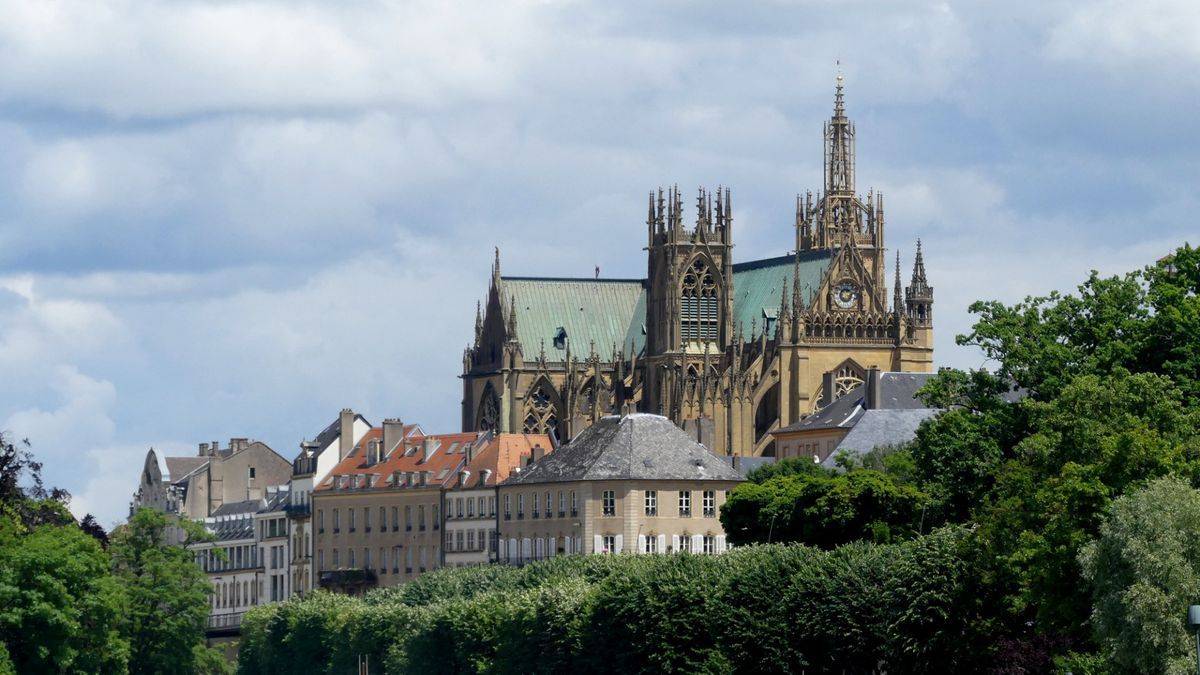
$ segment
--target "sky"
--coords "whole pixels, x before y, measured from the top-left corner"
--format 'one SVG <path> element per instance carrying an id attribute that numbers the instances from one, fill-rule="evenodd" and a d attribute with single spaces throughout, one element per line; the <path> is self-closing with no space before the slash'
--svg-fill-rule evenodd
<path id="1" fill-rule="evenodd" d="M 821 124 L 831 113 L 834 76 L 844 72 L 847 111 L 858 127 L 858 189 L 885 193 L 888 248 L 900 251 L 906 275 L 920 236 L 935 297 L 936 362 L 961 368 L 986 365 L 980 354 L 953 341 L 972 324 L 969 303 L 1071 289 L 1093 269 L 1109 274 L 1142 267 L 1196 235 L 1200 171 L 1200 5 L 1190 0 L 1127 2 L 783 2 L 739 3 L 258 1 L 0 0 L 0 379 L 0 429 L 30 441 L 48 482 L 73 492 L 72 510 L 111 525 L 124 517 L 146 453 L 194 455 L 197 443 L 242 436 L 263 440 L 287 458 L 348 406 L 374 421 L 396 416 L 432 431 L 458 430 L 462 359 L 496 245 L 507 275 L 643 276 L 645 194 L 661 185 L 731 187 L 737 260 L 784 254 L 790 249 L 795 194 L 821 188 Z"/>

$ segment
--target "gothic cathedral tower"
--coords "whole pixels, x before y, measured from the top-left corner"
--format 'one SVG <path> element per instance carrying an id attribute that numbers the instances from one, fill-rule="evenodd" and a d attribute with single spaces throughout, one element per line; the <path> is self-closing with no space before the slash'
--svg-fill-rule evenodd
<path id="1" fill-rule="evenodd" d="M 643 410 L 678 418 L 682 393 L 678 387 L 688 375 L 693 379 L 713 368 L 733 341 L 733 304 L 732 220 L 731 197 L 728 190 L 718 187 L 715 197 L 701 188 L 696 199 L 697 218 L 694 226 L 684 227 L 682 199 L 678 187 L 650 195 L 647 223 L 648 238 Z"/>

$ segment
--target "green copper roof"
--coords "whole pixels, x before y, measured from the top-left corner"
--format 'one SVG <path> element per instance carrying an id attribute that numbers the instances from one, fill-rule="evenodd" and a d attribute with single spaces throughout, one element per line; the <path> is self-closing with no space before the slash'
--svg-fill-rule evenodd
<path id="1" fill-rule="evenodd" d="M 566 350 L 555 348 L 554 337 L 562 326 L 570 342 L 572 355 L 582 359 L 587 357 L 591 343 L 602 359 L 608 359 L 614 346 L 625 345 L 628 354 L 629 341 L 633 341 L 635 350 L 640 351 L 644 345 L 645 290 L 641 280 L 549 279 L 506 277 L 502 279 L 502 295 L 505 305 L 515 296 L 517 312 L 517 334 L 527 360 L 536 358 L 544 340 L 546 357 L 551 361 L 562 361 Z"/>
<path id="2" fill-rule="evenodd" d="M 592 344 L 601 358 L 608 359 L 614 345 L 624 349 L 626 355 L 641 352 L 645 344 L 646 292 L 643 280 L 627 280 L 503 277 L 501 294 L 505 305 L 515 296 L 517 311 L 517 335 L 528 361 L 536 358 L 543 342 L 548 361 L 562 361 L 566 350 L 555 347 L 554 339 L 560 327 L 564 329 L 570 342 L 572 354 L 582 359 L 586 357 Z M 786 286 L 790 297 L 795 255 L 734 264 L 734 331 L 741 324 L 748 338 L 752 320 L 760 328 L 764 325 L 764 314 L 774 319 L 779 309 L 781 289 Z M 805 304 L 820 285 L 832 259 L 830 252 L 802 253 L 800 260 L 801 291 Z"/>
<path id="3" fill-rule="evenodd" d="M 761 329 L 764 322 L 764 312 L 773 319 L 777 315 L 781 300 L 781 291 L 786 287 L 790 299 L 792 288 L 795 254 L 733 265 L 734 289 L 734 330 L 736 334 L 740 322 L 748 338 L 752 320 Z M 808 304 L 811 294 L 819 288 L 832 259 L 832 253 L 824 251 L 801 253 L 799 269 L 801 292 L 804 305 Z"/>

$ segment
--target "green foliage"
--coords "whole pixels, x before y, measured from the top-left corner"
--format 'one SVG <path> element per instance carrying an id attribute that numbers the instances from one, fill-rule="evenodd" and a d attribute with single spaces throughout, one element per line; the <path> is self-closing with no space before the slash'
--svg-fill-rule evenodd
<path id="1" fill-rule="evenodd" d="M 827 471 L 810 460 L 802 458 L 785 458 L 773 463 L 763 464 L 751 470 L 746 477 L 748 482 L 755 483 L 764 483 L 773 478 L 790 475 L 805 475 L 822 474 Z"/>
<path id="2" fill-rule="evenodd" d="M 129 644 L 120 632 L 120 619 L 125 609 L 124 596 L 109 572 L 108 557 L 96 541 L 73 525 L 40 525 L 23 535 L 0 543 L 0 642 L 7 644 L 7 657 L 18 672 L 54 672 L 85 673 L 123 671 L 129 656 Z"/>
<path id="3" fill-rule="evenodd" d="M 869 671 L 881 662 L 893 664 L 897 672 L 924 672 L 977 665 L 978 645 L 970 630 L 975 605 L 968 530 L 953 528 L 892 545 L 857 544 L 830 551 L 796 545 L 748 546 L 720 556 L 675 555 L 565 556 L 516 568 L 492 567 L 439 570 L 424 581 L 355 598 L 322 594 L 250 611 L 244 622 L 240 668 L 243 673 L 349 672 L 358 654 L 367 654 L 388 673 L 728 672 Z"/>
<path id="4" fill-rule="evenodd" d="M 130 640 L 129 673 L 194 672 L 197 668 L 195 647 L 203 642 L 206 619 L 208 614 L 210 586 L 203 572 L 195 562 L 192 553 L 183 547 L 167 544 L 170 527 L 182 527 L 192 539 L 204 533 L 196 523 L 178 522 L 150 509 L 141 509 L 123 526 L 113 533 L 110 549 L 114 572 L 127 594 L 127 611 L 124 617 L 125 631 Z"/>
<path id="5" fill-rule="evenodd" d="M 859 539 L 886 542 L 898 537 L 912 536 L 918 529 L 926 497 L 920 490 L 888 473 L 869 469 L 854 469 L 845 473 L 819 469 L 806 472 L 782 472 L 759 483 L 747 482 L 733 489 L 721 509 L 722 525 L 734 544 L 784 542 L 798 542 L 828 548 Z"/>
<path id="6" fill-rule="evenodd" d="M 1095 608 L 1093 627 L 1106 656 L 1121 672 L 1154 673 L 1192 672 L 1193 644 L 1185 624 L 1186 608 L 1200 597 L 1200 493 L 1183 480 L 1170 477 L 1159 479 L 1114 501 L 1098 539 L 1084 548 L 1080 556 L 1085 575 L 1094 588 Z"/>

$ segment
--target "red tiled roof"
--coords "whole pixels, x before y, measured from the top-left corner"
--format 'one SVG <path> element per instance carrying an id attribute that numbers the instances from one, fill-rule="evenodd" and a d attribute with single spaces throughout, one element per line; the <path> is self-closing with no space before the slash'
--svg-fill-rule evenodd
<path id="1" fill-rule="evenodd" d="M 373 428 L 362 437 L 350 454 L 336 465 L 316 490 L 334 490 L 341 476 L 378 476 L 374 485 L 354 483 L 353 487 L 348 486 L 342 489 L 388 489 L 392 487 L 389 478 L 395 473 L 430 472 L 427 487 L 436 487 L 451 484 L 456 480 L 458 471 L 467 459 L 466 447 L 481 436 L 480 432 L 423 435 L 417 425 L 405 425 L 401 441 L 383 460 L 371 465 L 366 464 L 368 446 L 373 441 L 382 441 L 383 429 L 379 427 Z M 423 446 L 426 439 L 433 439 L 437 445 L 428 461 L 424 460 Z"/>
<path id="2" fill-rule="evenodd" d="M 482 449 L 477 451 L 473 460 L 467 467 L 470 472 L 467 487 L 472 488 L 495 485 L 507 479 L 513 469 L 521 465 L 522 458 L 531 457 L 533 446 L 540 445 L 548 454 L 554 449 L 549 436 L 544 434 L 523 434 L 507 433 L 495 435 Z M 480 482 L 484 469 L 492 471 L 485 485 Z"/>

